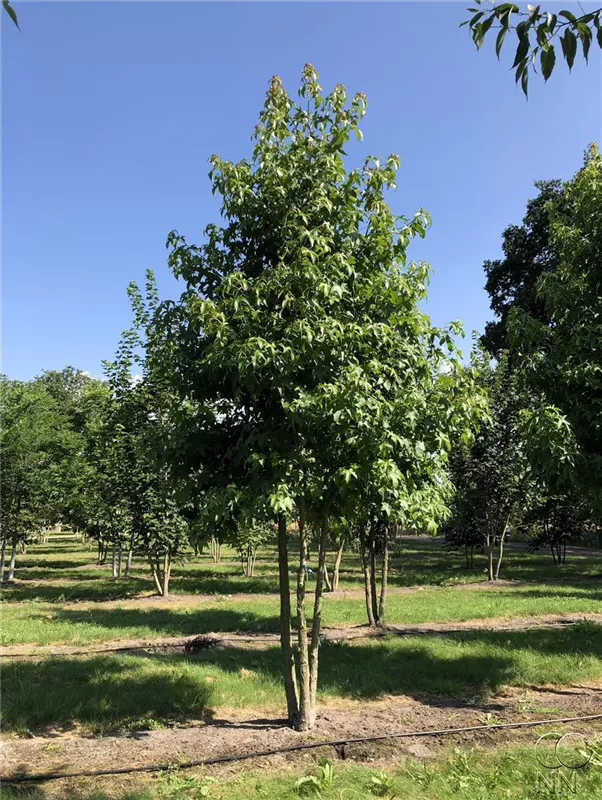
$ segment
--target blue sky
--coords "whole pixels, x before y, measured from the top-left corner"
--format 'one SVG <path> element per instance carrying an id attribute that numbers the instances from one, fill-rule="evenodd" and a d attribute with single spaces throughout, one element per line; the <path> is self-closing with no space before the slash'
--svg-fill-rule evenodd
<path id="1" fill-rule="evenodd" d="M 24 380 L 46 369 L 71 364 L 99 376 L 102 359 L 111 357 L 130 315 L 125 289 L 130 280 L 143 281 L 146 267 L 155 269 L 163 296 L 176 296 L 177 289 L 166 267 L 165 235 L 175 227 L 191 241 L 200 241 L 205 224 L 216 219 L 218 203 L 211 195 L 207 159 L 214 152 L 233 160 L 250 154 L 250 138 L 271 74 L 280 74 L 290 92 L 296 91 L 303 63 L 313 62 L 326 89 L 340 82 L 369 96 L 363 143 L 349 154 L 356 163 L 365 154 L 400 153 L 402 167 L 392 205 L 401 214 L 423 207 L 432 213 L 434 227 L 410 255 L 430 261 L 434 271 L 427 309 L 436 325 L 460 317 L 468 331 L 482 328 L 490 315 L 482 271 L 482 260 L 499 256 L 502 228 L 521 219 L 535 179 L 570 177 L 579 166 L 586 145 L 600 138 L 602 93 L 599 51 L 586 67 L 579 62 L 570 74 L 561 62 L 547 85 L 535 78 L 527 103 L 504 64 L 496 62 L 492 40 L 478 54 L 460 24 L 470 2 L 372 3 L 14 2 L 23 33 L 3 21 L 2 41 L 3 227 L 3 372 Z"/>

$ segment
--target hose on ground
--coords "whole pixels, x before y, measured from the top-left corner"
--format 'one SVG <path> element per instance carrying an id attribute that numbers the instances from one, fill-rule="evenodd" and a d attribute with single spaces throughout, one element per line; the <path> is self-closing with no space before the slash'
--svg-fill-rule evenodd
<path id="1" fill-rule="evenodd" d="M 483 730 L 510 729 L 588 721 L 602 718 L 602 714 L 508 723 L 486 724 L 448 729 L 408 731 L 371 736 L 295 744 L 272 749 L 220 756 L 179 763 L 156 764 L 109 769 L 56 773 L 36 773 L 0 778 L 0 782 L 11 784 L 30 782 L 38 782 L 85 777 L 95 777 L 146 772 L 161 772 L 173 769 L 185 769 L 229 763 L 255 758 L 266 757 L 291 752 L 327 747 L 339 747 L 347 745 L 394 739 L 452 735 Z"/>

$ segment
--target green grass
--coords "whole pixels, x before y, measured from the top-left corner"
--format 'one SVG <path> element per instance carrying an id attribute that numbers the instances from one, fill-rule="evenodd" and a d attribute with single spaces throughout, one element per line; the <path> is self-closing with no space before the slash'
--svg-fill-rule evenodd
<path id="1" fill-rule="evenodd" d="M 264 800 L 284 800 L 306 796 L 326 800 L 368 800 L 377 796 L 410 800 L 540 800 L 547 798 L 577 796 L 581 800 L 598 800 L 602 795 L 602 769 L 594 762 L 576 772 L 573 778 L 565 771 L 565 778 L 575 780 L 576 795 L 561 782 L 557 791 L 549 770 L 542 770 L 534 755 L 535 735 L 532 746 L 499 749 L 496 753 L 480 748 L 464 751 L 454 750 L 427 762 L 407 758 L 385 772 L 363 765 L 350 765 L 335 761 L 331 786 L 321 784 L 317 791 L 304 793 L 298 783 L 300 777 L 320 774 L 315 756 L 305 758 L 305 768 L 298 764 L 277 771 L 251 770 L 234 777 L 213 777 L 197 771 L 175 771 L 161 774 L 154 778 L 139 778 L 140 788 L 129 792 L 107 793 L 98 790 L 53 794 L 54 800 L 72 800 L 75 796 L 81 800 L 155 800 L 162 797 L 171 800 L 197 800 L 202 797 L 238 800 L 257 798 Z M 46 788 L 35 788 L 16 791 L 8 787 L 3 789 L 3 800 L 45 800 L 48 796 Z M 388 791 L 379 792 L 383 783 Z"/>
<path id="2" fill-rule="evenodd" d="M 264 712 L 277 714 L 282 712 L 281 657 L 278 647 L 260 651 L 243 649 L 207 650 L 196 656 L 174 655 L 99 655 L 82 658 L 55 658 L 7 661 L 2 667 L 2 725 L 5 732 L 35 731 L 47 726 L 69 726 L 76 722 L 93 731 L 145 726 L 147 720 L 162 722 L 201 718 L 208 709 L 231 708 L 261 708 Z M 602 678 L 602 626 L 582 623 L 568 629 L 506 632 L 481 631 L 456 633 L 443 637 L 409 637 L 348 643 L 328 643 L 321 649 L 319 688 L 321 703 L 331 698 L 370 700 L 397 693 L 420 697 L 484 698 L 504 685 L 523 686 L 550 683 L 564 684 Z"/>
<path id="3" fill-rule="evenodd" d="M 135 559 L 131 578 L 114 580 L 110 576 L 110 567 L 99 568 L 95 566 L 95 553 L 74 542 L 63 541 L 31 546 L 25 556 L 19 556 L 16 576 L 20 582 L 3 588 L 4 600 L 10 602 L 44 601 L 49 602 L 63 602 L 128 598 L 140 592 L 153 592 L 148 565 L 139 556 Z M 173 567 L 171 591 L 176 594 L 215 594 L 220 595 L 241 593 L 262 594 L 278 592 L 277 557 L 274 545 L 267 545 L 259 551 L 254 578 L 243 578 L 236 553 L 224 546 L 221 564 L 215 564 L 207 554 L 196 558 L 190 553 Z M 448 551 L 440 542 L 404 540 L 400 557 L 392 558 L 389 582 L 392 588 L 421 585 L 438 586 L 483 580 L 484 557 L 476 555 L 474 569 L 467 568 L 462 553 Z M 534 554 L 510 550 L 506 554 L 501 577 L 519 580 L 544 582 L 596 580 L 602 585 L 602 557 L 569 556 L 567 565 L 556 566 L 547 552 Z M 363 583 L 358 555 L 347 551 L 343 560 L 341 575 L 341 589 L 360 588 Z M 333 561 L 333 553 L 328 556 L 329 564 Z"/>
<path id="4" fill-rule="evenodd" d="M 278 630 L 278 598 L 272 597 L 237 598 L 233 595 L 181 606 L 151 605 L 134 608 L 122 608 L 118 605 L 106 606 L 101 602 L 66 608 L 56 603 L 3 604 L 1 641 L 3 645 L 26 643 L 44 644 L 55 643 L 85 644 L 124 638 L 155 638 L 165 636 L 180 636 L 212 632 L 252 631 L 274 632 Z M 410 624 L 428 622 L 448 622 L 506 616 L 519 618 L 532 615 L 598 612 L 602 611 L 602 586 L 595 582 L 576 584 L 539 584 L 501 587 L 487 590 L 466 588 L 429 588 L 409 594 L 390 594 L 387 603 L 387 623 Z M 326 595 L 324 603 L 324 624 L 328 626 L 364 624 L 367 620 L 363 597 L 341 597 Z"/>

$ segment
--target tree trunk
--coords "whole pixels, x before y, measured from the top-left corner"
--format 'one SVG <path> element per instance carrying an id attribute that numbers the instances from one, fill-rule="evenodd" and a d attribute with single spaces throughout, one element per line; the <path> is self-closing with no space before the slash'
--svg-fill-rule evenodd
<path id="1" fill-rule="evenodd" d="M 169 585 L 171 569 L 171 554 L 168 548 L 165 552 L 163 562 L 162 587 L 162 594 L 165 598 L 169 593 Z"/>
<path id="2" fill-rule="evenodd" d="M 278 554 L 279 576 L 280 612 L 280 639 L 283 661 L 283 676 L 287 706 L 287 717 L 290 725 L 295 725 L 298 717 L 298 709 L 294 654 L 292 646 L 291 628 L 290 580 L 289 575 L 287 541 L 287 525 L 285 516 L 281 514 L 278 519 Z"/>
<path id="3" fill-rule="evenodd" d="M 124 574 L 125 578 L 130 576 L 131 567 L 132 563 L 133 550 L 130 546 L 130 548 L 128 551 L 126 562 L 126 564 Z"/>
<path id="4" fill-rule="evenodd" d="M 307 577 L 305 566 L 305 560 L 307 549 L 307 538 L 304 508 L 302 501 L 299 510 L 299 562 L 297 574 L 297 623 L 298 655 L 298 673 L 299 701 L 298 714 L 294 726 L 299 730 L 306 730 L 310 728 L 311 714 L 311 685 L 307 623 L 305 607 L 305 588 Z"/>
<path id="5" fill-rule="evenodd" d="M 377 587 L 376 586 L 376 541 L 375 532 L 376 524 L 373 517 L 370 524 L 369 547 L 369 556 L 370 576 L 372 608 L 372 615 L 376 625 L 378 625 Z"/>
<path id="6" fill-rule="evenodd" d="M 366 549 L 365 526 L 361 523 L 359 527 L 360 551 L 360 557 L 364 579 L 365 599 L 369 627 L 376 627 L 376 621 L 373 613 L 372 590 L 372 585 L 370 577 L 368 560 L 366 557 Z"/>
<path id="7" fill-rule="evenodd" d="M 0 551 L 0 583 L 3 582 L 4 578 L 5 553 L 6 551 L 6 540 L 2 540 L 2 545 Z"/>
<path id="8" fill-rule="evenodd" d="M 388 540 L 388 526 L 385 526 L 383 542 L 383 560 L 382 565 L 381 588 L 377 621 L 377 625 L 384 628 L 385 620 L 386 597 L 388 582 L 389 553 Z"/>
<path id="9" fill-rule="evenodd" d="M 12 543 L 10 560 L 9 564 L 9 568 L 7 580 L 12 581 L 14 577 L 15 566 L 16 560 L 17 542 L 13 539 Z"/>
<path id="10" fill-rule="evenodd" d="M 221 544 L 217 538 L 212 537 L 210 544 L 210 550 L 214 563 L 220 563 L 221 557 Z"/>
<path id="11" fill-rule="evenodd" d="M 328 510 L 324 507 L 322 519 L 319 544 L 318 567 L 314 597 L 314 605 L 311 638 L 309 645 L 310 691 L 310 711 L 307 728 L 298 727 L 300 730 L 313 728 L 315 724 L 316 712 L 318 671 L 323 591 L 328 533 Z"/>
<path id="12" fill-rule="evenodd" d="M 493 552 L 494 544 L 492 537 L 489 527 L 485 537 L 485 550 L 487 557 L 487 573 L 489 582 L 494 580 Z"/>
<path id="13" fill-rule="evenodd" d="M 163 587 L 162 582 L 160 578 L 158 561 L 154 560 L 152 555 L 149 552 L 149 561 L 153 578 L 158 595 L 162 596 L 163 592 Z"/>
<path id="14" fill-rule="evenodd" d="M 118 554 L 117 573 L 117 577 L 121 577 L 122 555 L 122 546 L 120 543 L 118 550 Z"/>
<path id="15" fill-rule="evenodd" d="M 499 546 L 498 555 L 495 572 L 495 579 L 498 580 L 504 551 L 504 546 L 506 533 L 508 529 L 509 519 L 507 520 L 499 540 Z"/>
<path id="16" fill-rule="evenodd" d="M 340 543 L 337 552 L 333 569 L 332 584 L 332 592 L 336 592 L 339 588 L 340 568 L 343 553 L 345 544 L 344 538 Z"/>
<path id="17" fill-rule="evenodd" d="M 115 578 L 117 577 L 117 569 L 116 548 L 114 544 L 112 547 L 112 577 Z"/>

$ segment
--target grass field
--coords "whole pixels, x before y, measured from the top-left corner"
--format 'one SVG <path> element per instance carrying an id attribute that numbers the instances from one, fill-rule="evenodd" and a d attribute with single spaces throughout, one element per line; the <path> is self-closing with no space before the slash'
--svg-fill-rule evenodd
<path id="1" fill-rule="evenodd" d="M 367 703 L 396 696 L 414 698 L 425 704 L 478 707 L 505 687 L 563 686 L 602 681 L 602 626 L 589 622 L 538 629 L 495 630 L 498 619 L 602 612 L 602 557 L 572 555 L 563 567 L 555 566 L 549 554 L 509 550 L 501 583 L 493 588 L 483 586 L 483 558 L 477 556 L 474 569 L 466 569 L 463 554 L 447 551 L 438 541 L 404 540 L 400 557 L 393 558 L 386 621 L 391 624 L 450 623 L 441 635 L 421 634 L 324 643 L 320 657 L 319 700 L 321 707 L 348 702 Z M 195 654 L 99 653 L 76 657 L 60 655 L 5 659 L 2 671 L 2 730 L 8 737 L 38 737 L 54 730 L 62 736 L 127 736 L 189 724 L 233 713 L 277 718 L 282 714 L 281 655 L 276 645 L 253 650 L 240 645 Z M 21 558 L 16 582 L 2 589 L 2 645 L 72 645 L 224 632 L 278 632 L 276 550 L 266 546 L 258 556 L 256 578 L 243 578 L 235 553 L 224 548 L 221 564 L 191 556 L 174 568 L 171 599 L 154 598 L 146 564 L 135 563 L 132 578 L 112 580 L 109 568 L 94 565 L 96 554 L 73 542 L 61 541 L 31 547 Z M 321 785 L 314 797 L 345 798 L 373 796 L 467 800 L 542 797 L 531 753 L 519 749 L 452 753 L 431 762 L 411 761 L 389 765 L 385 783 L 372 782 L 376 770 L 364 765 L 337 764 L 332 786 Z M 172 772 L 137 782 L 129 795 L 119 786 L 62 795 L 60 788 L 3 789 L 3 798 L 106 800 L 145 800 L 156 797 L 281 798 L 302 796 L 313 784 L 295 785 L 303 771 L 296 760 L 285 770 L 240 775 L 210 783 L 197 773 Z M 343 561 L 341 592 L 324 596 L 323 624 L 332 628 L 366 624 L 359 559 L 350 552 Z M 579 798 L 602 797 L 602 768 L 589 768 L 579 772 Z M 453 622 L 490 619 L 492 629 L 454 630 Z"/>

